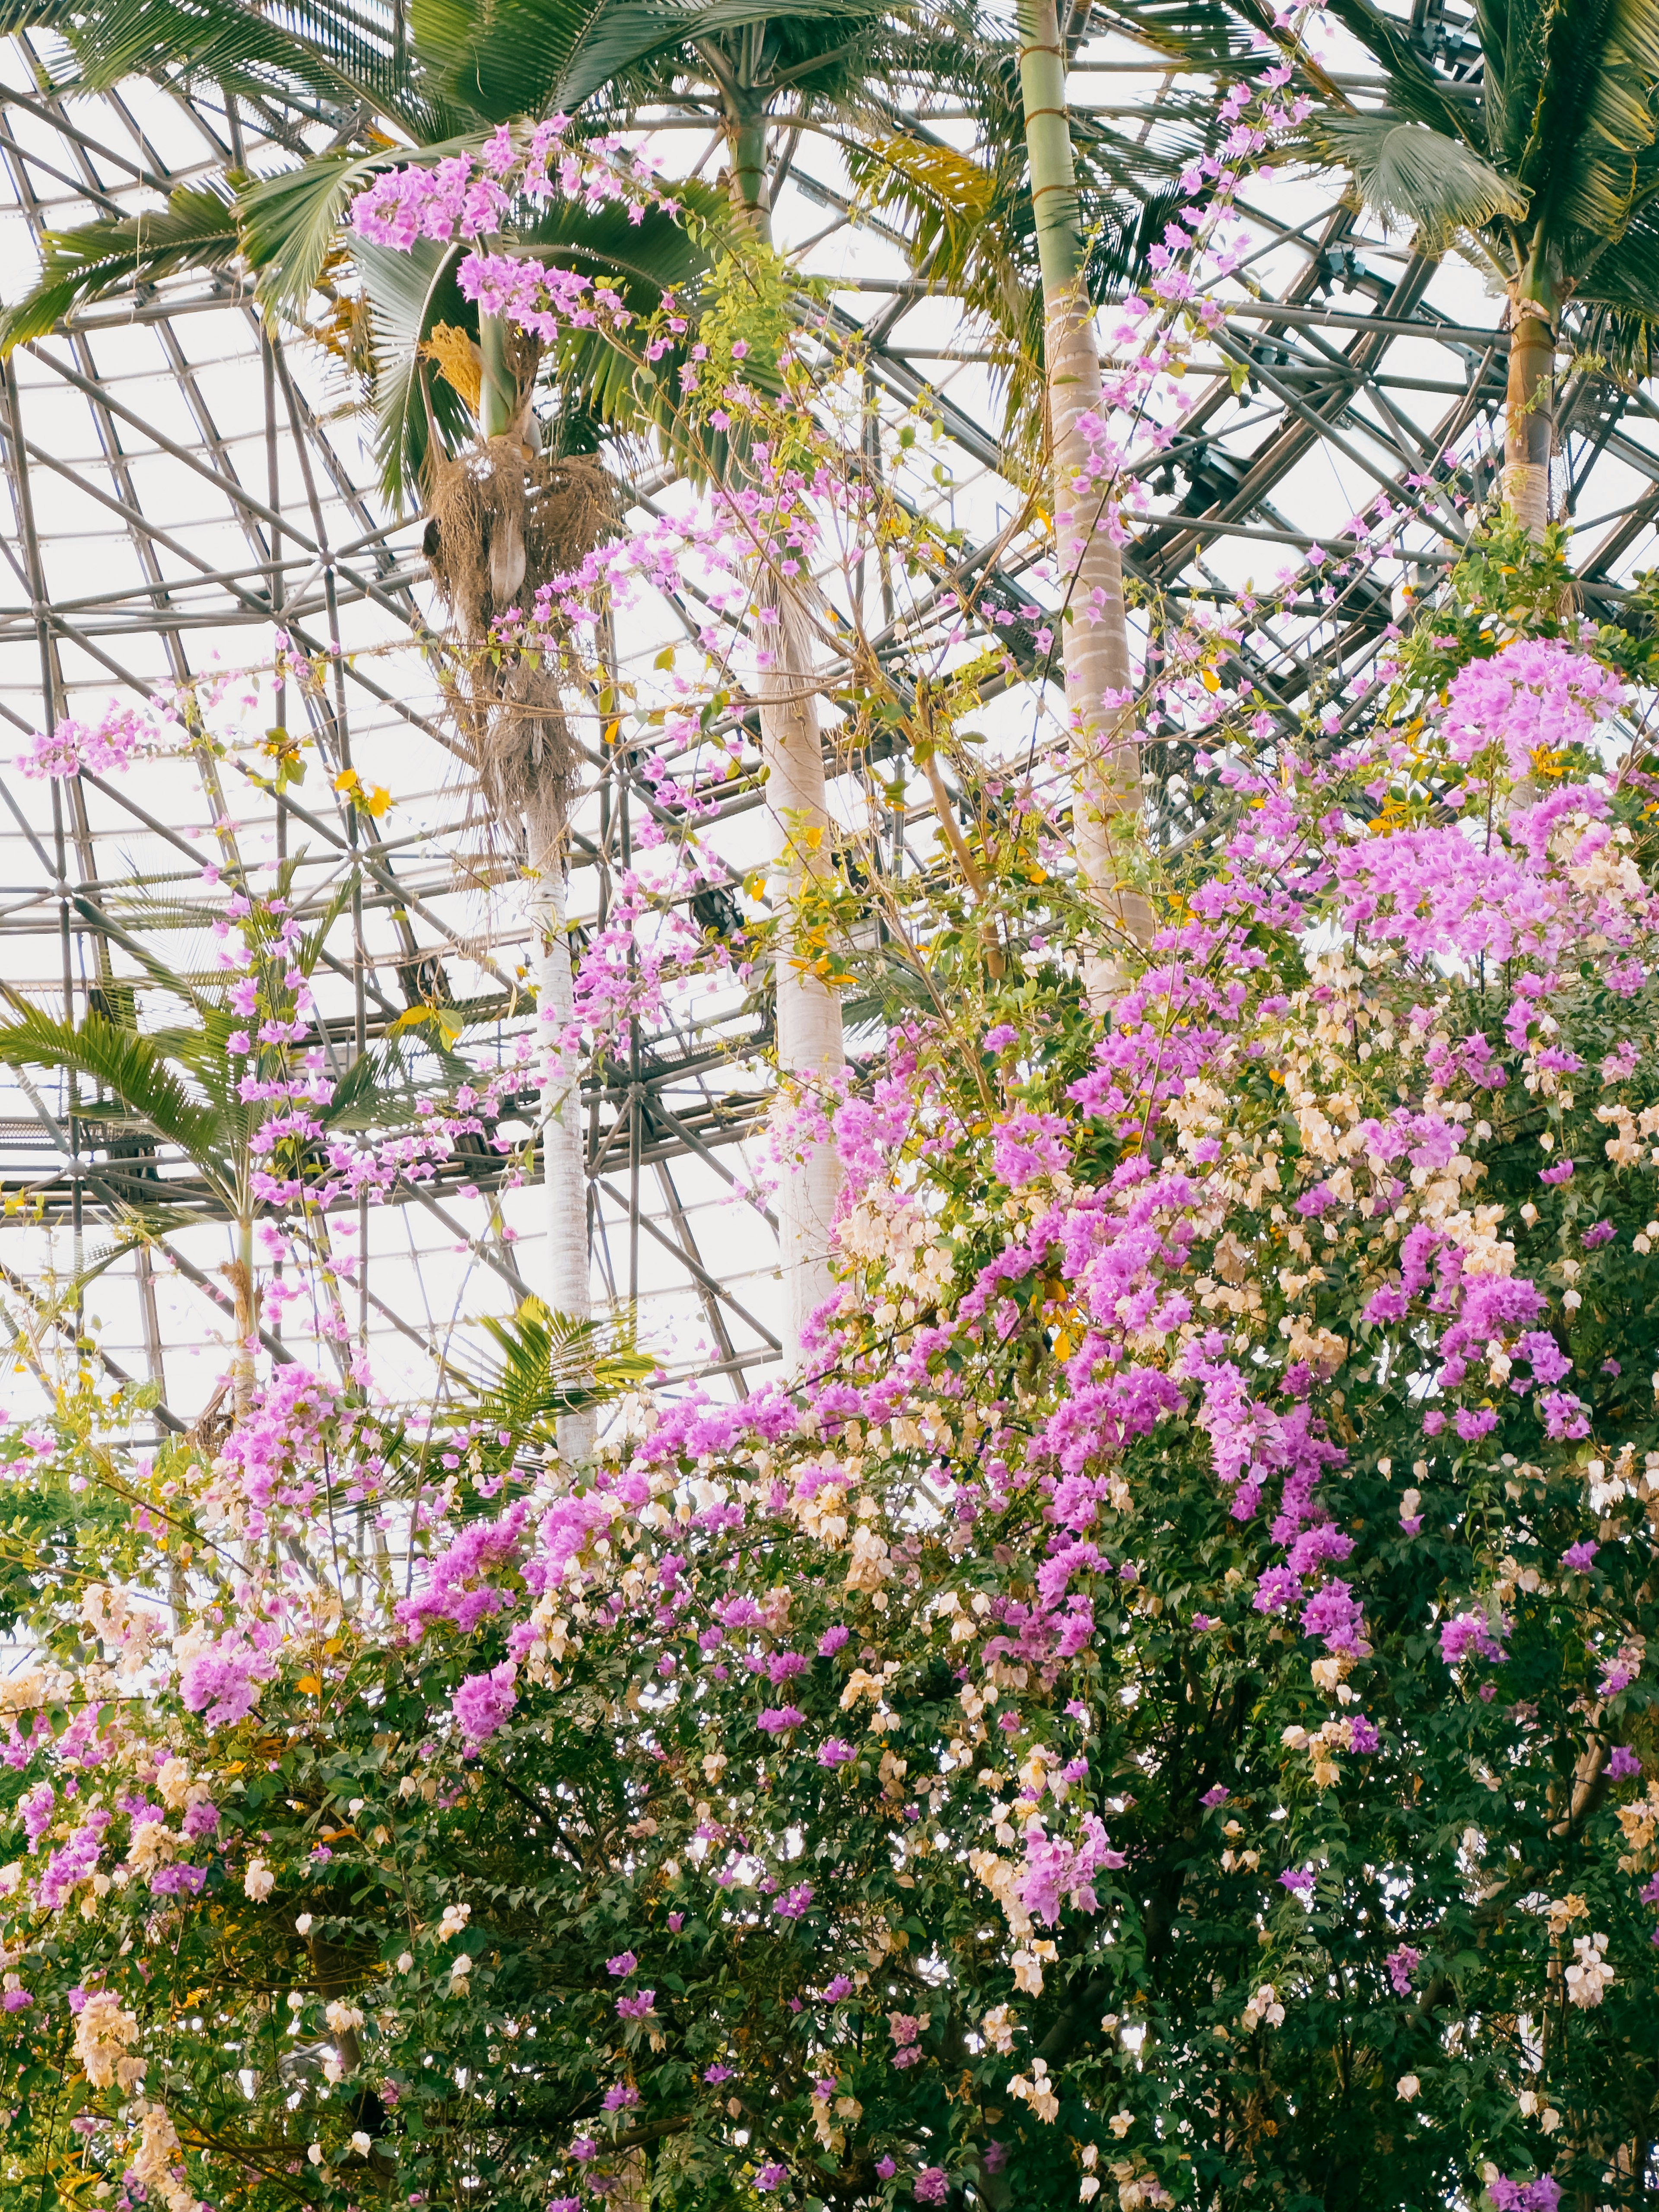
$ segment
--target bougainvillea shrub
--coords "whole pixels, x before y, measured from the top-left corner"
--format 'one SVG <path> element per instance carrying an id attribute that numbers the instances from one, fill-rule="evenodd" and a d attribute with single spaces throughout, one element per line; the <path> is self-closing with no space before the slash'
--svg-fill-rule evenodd
<path id="1" fill-rule="evenodd" d="M 839 1282 L 805 1376 L 738 1404 L 635 1391 L 592 1465 L 560 1459 L 544 1394 L 504 1387 L 459 1413 L 391 1407 L 371 1382 L 275 1370 L 229 1433 L 125 1462 L 83 1413 L 4 1438 L 9 1479 L 37 1517 L 81 1485 L 131 1510 L 86 1514 L 23 1594 L 40 1658 L 5 1685 L 4 2185 L 14 2197 L 195 2206 L 891 2204 L 1591 2206 L 1644 2199 L 1659 2058 L 1659 1771 L 1650 1664 L 1659 1489 L 1659 1091 L 1654 767 L 1622 677 L 1567 637 L 1488 637 L 1474 661 L 1401 684 L 1364 741 L 1262 774 L 1219 735 L 1206 756 L 1222 835 L 1159 893 L 1165 925 L 1101 1027 L 1081 1011 L 1077 954 L 1087 923 L 1017 839 L 983 842 L 983 915 L 943 904 L 933 951 L 951 980 L 836 1091 L 797 1100 L 801 1130 L 832 1129 L 844 1164 Z"/>

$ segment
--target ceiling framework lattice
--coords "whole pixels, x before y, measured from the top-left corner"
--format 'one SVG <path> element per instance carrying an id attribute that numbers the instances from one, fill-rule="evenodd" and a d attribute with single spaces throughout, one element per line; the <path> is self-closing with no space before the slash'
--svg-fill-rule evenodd
<path id="1" fill-rule="evenodd" d="M 296 902 L 315 913 L 357 868 L 361 889 L 331 927 L 316 995 L 337 1061 L 421 1008 L 448 1007 L 507 1046 L 528 1022 L 528 927 L 511 858 L 487 838 L 426 657 L 434 616 L 416 520 L 383 513 L 344 374 L 310 342 L 271 337 L 233 277 L 143 286 L 18 350 L 4 370 L 0 427 L 9 509 L 0 537 L 0 722 L 15 738 L 165 684 L 250 669 L 248 714 L 307 732 L 323 772 L 279 794 L 244 752 L 49 784 L 0 767 L 0 975 L 16 1001 L 79 1013 L 133 987 L 136 939 L 231 842 L 242 859 L 294 858 Z M 1148 504 L 1128 551 L 1131 574 L 1164 613 L 1290 570 L 1293 594 L 1233 647 L 1234 665 L 1286 719 L 1364 677 L 1409 585 L 1443 569 L 1470 526 L 1436 459 L 1455 453 L 1466 491 L 1489 489 L 1502 452 L 1503 306 L 1459 260 L 1427 261 L 1322 188 L 1283 173 L 1243 191 L 1255 242 L 1224 322 L 1188 370 L 1196 396 L 1175 435 L 1140 465 Z M 775 1227 L 751 1182 L 764 1090 L 765 1006 L 733 991 L 659 1027 L 589 1079 L 586 1099 L 595 1286 L 640 1308 L 671 1369 L 717 1371 L 743 1389 L 777 1356 Z M 107 1369 L 157 1382 L 164 1425 L 193 1419 L 223 1362 L 226 1239 L 205 1194 L 57 1084 L 8 1081 L 0 1104 L 0 1182 L 21 1231 L 0 1285 L 6 1329 L 37 1348 L 68 1346 L 74 1312 L 54 1313 L 52 1286 L 93 1256 L 124 1192 L 166 1178 L 179 1224 L 89 1288 Z M 861 217 L 830 139 L 792 138 L 776 224 L 830 290 L 811 313 L 826 362 L 847 351 L 877 406 L 896 417 L 923 400 L 940 427 L 939 513 L 988 548 L 1021 502 L 1003 475 L 987 339 L 912 276 L 891 233 Z M 33 278 L 45 232 L 137 209 L 227 163 L 258 168 L 326 140 L 331 118 L 143 82 L 100 98 L 59 99 L 32 39 L 15 37 L 0 62 L 0 293 L 13 299 Z M 500 1154 L 481 1142 L 361 1224 L 356 1319 L 406 1376 L 427 1380 L 457 1328 L 538 1286 L 540 1217 L 533 1183 L 505 1188 Z M 1562 383 L 1554 489 L 1588 607 L 1615 600 L 1650 555 L 1659 507 L 1659 410 L 1650 396 L 1575 366 Z M 607 746 L 594 728 L 573 838 L 573 913 L 600 922 L 638 825 L 659 818 L 645 729 Z M 1010 731 L 1059 705 L 1040 678 L 1041 540 L 1002 544 L 985 595 L 1021 676 L 996 703 Z M 1078 108 L 1156 100 L 1160 64 L 1116 40 L 1085 42 L 1071 85 Z M 739 784 L 708 836 L 735 884 L 765 850 L 762 795 Z M 1322 559 L 1348 550 L 1350 520 L 1382 490 L 1396 510 L 1389 556 L 1333 585 Z M 1413 34 L 1455 73 L 1479 64 L 1455 22 L 1419 3 Z M 675 173 L 703 149 L 689 113 L 640 116 Z M 630 618 L 609 649 L 643 666 L 684 621 L 665 606 L 659 629 Z M 375 823 L 337 799 L 332 779 L 350 768 L 394 793 L 393 811 Z M 1166 831 L 1182 829 L 1180 732 L 1153 753 Z M 322 685 L 283 680 L 270 666 L 276 627 L 331 669 Z M 866 769 L 831 758 L 849 805 Z M 918 642 L 901 623 L 882 642 L 898 660 Z M 908 831 L 894 841 L 897 866 L 916 865 Z"/>

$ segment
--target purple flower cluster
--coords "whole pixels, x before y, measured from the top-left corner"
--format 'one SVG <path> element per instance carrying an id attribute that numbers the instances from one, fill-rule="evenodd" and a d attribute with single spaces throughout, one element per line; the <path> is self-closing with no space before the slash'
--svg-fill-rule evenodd
<path id="1" fill-rule="evenodd" d="M 484 1673 L 467 1677 L 456 1691 L 452 1703 L 455 1721 L 465 1741 L 474 1747 L 483 1746 L 505 1725 L 517 1701 L 516 1668 L 509 1660 Z"/>

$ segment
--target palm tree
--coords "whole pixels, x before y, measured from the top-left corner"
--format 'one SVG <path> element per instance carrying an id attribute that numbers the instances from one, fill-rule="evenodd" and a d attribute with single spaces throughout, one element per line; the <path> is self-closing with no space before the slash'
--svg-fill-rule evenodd
<path id="1" fill-rule="evenodd" d="M 890 90 L 902 78 L 962 75 L 963 48 L 881 0 L 714 0 L 714 4 L 657 10 L 602 0 L 573 38 L 571 18 L 559 0 L 525 0 L 480 11 L 464 0 L 427 0 L 419 21 L 447 95 L 493 105 L 499 119 L 541 107 L 575 108 L 590 99 L 617 113 L 672 92 L 678 104 L 701 104 L 726 143 L 725 180 L 731 223 L 764 261 L 773 258 L 772 198 L 783 166 L 768 149 L 775 129 L 844 128 L 877 118 L 890 131 L 897 121 Z M 832 850 L 815 659 L 817 629 L 810 592 L 762 564 L 756 594 L 775 617 L 757 699 L 769 807 L 783 878 L 784 920 L 775 963 L 776 1055 L 784 1076 L 811 1085 L 844 1066 L 841 1006 L 833 989 L 805 957 L 789 921 L 812 882 L 830 868 Z M 816 1140 L 786 1166 L 778 1197 L 785 1305 L 781 1328 L 787 1367 L 798 1366 L 809 1316 L 832 1294 L 829 1247 L 841 1176 L 833 1144 Z M 741 478 L 749 465 L 740 443 L 732 441 L 721 459 L 727 478 Z"/>
<path id="2" fill-rule="evenodd" d="M 1646 373 L 1659 314 L 1659 5 L 1653 0 L 1478 0 L 1472 27 L 1482 55 L 1479 78 L 1439 73 L 1402 23 L 1364 0 L 1330 0 L 1331 12 L 1379 64 L 1384 83 L 1382 106 L 1359 109 L 1323 71 L 1304 65 L 1298 85 L 1316 107 L 1295 147 L 1319 166 L 1346 173 L 1358 197 L 1386 221 L 1413 232 L 1419 250 L 1433 257 L 1455 249 L 1504 289 L 1510 305 L 1503 496 L 1516 523 L 1536 541 L 1547 524 L 1555 356 L 1567 317 L 1576 349 L 1615 373 Z M 1283 34 L 1254 0 L 1207 0 L 1184 27 L 1151 0 L 1109 0 L 1109 19 L 1194 68 L 1225 67 L 1228 27 Z"/>

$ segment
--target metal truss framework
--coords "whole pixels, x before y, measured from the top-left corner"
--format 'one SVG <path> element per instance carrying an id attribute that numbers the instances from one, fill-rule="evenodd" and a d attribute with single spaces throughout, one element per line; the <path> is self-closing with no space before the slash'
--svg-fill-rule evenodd
<path id="1" fill-rule="evenodd" d="M 151 776 L 28 783 L 0 768 L 0 977 L 15 1000 L 79 1011 L 131 985 L 137 933 L 213 858 L 255 850 L 296 858 L 296 897 L 317 908 L 349 873 L 358 887 L 330 937 L 319 994 L 329 1053 L 343 1057 L 420 1007 L 449 1007 L 508 1036 L 526 1017 L 524 929 L 501 917 L 512 866 L 482 842 L 422 645 L 433 635 L 417 524 L 381 512 L 343 396 L 313 347 L 271 336 L 233 280 L 143 288 L 16 354 L 0 384 L 0 441 L 11 514 L 0 543 L 0 720 L 20 737 L 102 699 L 268 659 L 275 626 L 333 665 L 329 684 L 266 684 L 258 709 L 275 725 L 301 714 L 330 777 L 356 766 L 388 783 L 399 805 L 379 824 L 313 785 L 279 793 L 236 755 Z M 1200 388 L 1176 436 L 1143 465 L 1152 501 L 1127 558 L 1160 620 L 1278 559 L 1297 573 L 1297 597 L 1237 647 L 1236 668 L 1285 714 L 1364 674 L 1392 619 L 1390 591 L 1454 557 L 1468 516 L 1427 482 L 1435 456 L 1452 451 L 1489 483 L 1499 452 L 1505 349 L 1500 308 L 1466 271 L 1402 251 L 1325 191 L 1256 185 L 1245 203 L 1258 244 L 1224 324 L 1189 372 Z M 592 1077 L 586 1093 L 592 1249 L 604 1292 L 663 1316 L 678 1365 L 729 1376 L 736 1389 L 776 1356 L 771 1217 L 750 1189 L 748 1151 L 763 1101 L 766 1012 L 732 994 L 693 1030 L 667 1024 Z M 204 170 L 297 141 L 295 117 L 214 106 L 163 87 L 64 102 L 21 37 L 0 67 L 0 289 L 15 294 L 46 230 L 153 202 Z M 855 358 L 875 404 L 897 413 L 925 399 L 953 451 L 955 508 L 983 526 L 1018 502 L 1002 471 L 983 343 L 916 280 L 810 138 L 791 145 L 779 227 L 810 242 L 802 265 L 835 280 L 818 340 Z M 362 1232 L 358 1319 L 422 1373 L 471 1308 L 505 1305 L 534 1285 L 532 1215 L 482 1143 Z M 1558 507 L 1575 524 L 1584 600 L 1618 599 L 1659 523 L 1659 410 L 1650 396 L 1575 368 L 1560 393 Z M 198 1408 L 227 1298 L 206 1194 L 173 1175 L 182 1226 L 112 1271 L 105 1366 L 158 1382 L 161 1425 L 182 1427 Z M 157 1162 L 100 1123 L 96 1102 L 22 1085 L 0 1119 L 0 1185 L 59 1275 Z M 592 784 L 573 830 L 574 911 L 599 922 L 639 823 L 661 815 L 643 738 L 591 746 Z M 1330 595 L 1309 551 L 1344 551 L 1346 518 L 1382 489 L 1402 515 L 1392 559 Z M 986 588 L 1030 693 L 1042 687 L 1028 580 L 1042 547 L 1004 544 Z M 1079 107 L 1118 101 L 1154 82 L 1157 63 L 1104 42 L 1085 47 L 1071 86 Z M 57 1318 L 33 1250 L 3 1267 L 0 1308 L 37 1359 Z M 742 786 L 724 807 L 715 836 L 734 881 L 760 851 L 762 795 Z M 1179 744 L 1158 753 L 1165 824 L 1180 830 Z M 685 129 L 695 118 L 657 113 L 639 126 Z"/>

